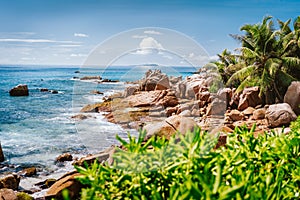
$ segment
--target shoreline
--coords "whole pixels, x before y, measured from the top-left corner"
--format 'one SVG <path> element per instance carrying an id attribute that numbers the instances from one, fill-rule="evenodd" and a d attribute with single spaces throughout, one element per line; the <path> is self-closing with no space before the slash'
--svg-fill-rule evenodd
<path id="1" fill-rule="evenodd" d="M 266 110 L 268 107 L 260 105 L 260 100 L 256 106 L 250 105 L 245 106 L 241 109 L 238 108 L 240 103 L 232 102 L 236 97 L 231 89 L 224 88 L 216 93 L 208 92 L 212 82 L 209 78 L 213 72 L 202 69 L 200 72 L 184 79 L 177 77 L 170 78 L 159 71 L 148 71 L 143 79 L 133 82 L 124 84 L 126 85 L 124 92 L 116 92 L 103 100 L 103 102 L 84 106 L 79 113 L 71 117 L 76 122 L 83 122 L 94 115 L 100 115 L 110 123 L 120 125 L 124 130 L 141 129 L 147 130 L 147 138 L 155 136 L 164 136 L 168 138 L 178 130 L 182 132 L 192 129 L 195 125 L 207 130 L 214 132 L 221 132 L 219 140 L 218 147 L 226 144 L 226 133 L 233 131 L 234 127 L 246 124 L 249 129 L 254 123 L 258 123 L 256 134 L 261 134 L 265 131 L 270 130 L 268 123 L 265 118 Z M 71 163 L 77 162 L 82 164 L 84 160 L 91 162 L 96 159 L 100 162 L 113 159 L 111 157 L 114 151 L 114 146 L 106 148 L 101 152 L 84 156 L 80 158 L 57 162 L 60 173 L 50 174 L 44 176 L 39 174 L 29 177 L 22 178 L 20 186 L 26 192 L 30 193 L 36 198 L 43 198 L 47 193 L 50 187 L 41 190 L 31 184 L 36 184 L 36 181 L 43 182 L 55 177 L 56 181 L 60 180 L 60 176 L 73 171 Z M 170 125 L 169 118 L 175 118 L 175 124 L 172 130 L 161 124 L 166 122 L 168 127 Z M 254 117 L 254 112 L 259 111 L 264 112 L 261 110 L 265 108 L 263 118 L 262 113 L 258 113 L 258 118 Z M 255 88 L 250 91 L 252 95 L 257 95 L 257 91 Z M 182 129 L 180 125 L 176 127 L 176 123 L 182 123 L 186 126 Z M 69 170 L 64 171 L 65 165 L 69 165 Z M 218 127 L 212 131 L 209 127 Z M 234 110 L 231 106 L 237 106 Z M 184 92 L 179 89 L 183 88 Z M 180 120 L 176 122 L 176 118 Z M 185 83 L 185 86 L 180 85 Z"/>

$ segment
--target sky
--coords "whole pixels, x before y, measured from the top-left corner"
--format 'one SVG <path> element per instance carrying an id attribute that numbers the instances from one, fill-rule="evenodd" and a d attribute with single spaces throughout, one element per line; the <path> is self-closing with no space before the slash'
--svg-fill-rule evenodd
<path id="1" fill-rule="evenodd" d="M 136 54 L 141 58 L 154 52 L 145 53 L 145 48 L 151 47 L 161 49 L 156 53 L 171 60 L 170 51 L 164 52 L 168 43 L 173 43 L 172 50 L 181 48 L 185 37 L 196 43 L 203 48 L 209 58 L 215 59 L 217 54 L 226 48 L 232 51 L 240 45 L 228 34 L 242 34 L 239 29 L 244 24 L 252 24 L 260 22 L 264 16 L 269 15 L 281 20 L 294 19 L 300 14 L 300 0 L 251 0 L 247 1 L 239 0 L 218 1 L 214 0 L 208 1 L 166 0 L 65 0 L 0 0 L 0 64 L 69 65 L 83 65 L 96 50 L 104 57 L 108 49 L 104 44 L 115 44 L 109 47 L 112 53 L 109 57 L 113 56 L 120 57 L 121 52 L 116 50 L 123 45 L 136 44 L 136 52 L 128 53 L 127 59 L 120 59 L 114 62 L 118 64 L 129 64 L 137 58 L 129 58 Z M 186 55 L 178 55 L 187 58 L 199 58 L 198 52 L 186 51 Z M 168 33 L 172 35 L 170 30 L 174 30 L 174 37 L 162 37 Z M 138 34 L 125 37 L 120 37 L 127 33 Z M 135 33 L 136 28 L 141 32 Z M 139 62 L 146 62 L 142 58 Z M 117 39 L 118 37 L 123 39 L 122 41 Z"/>

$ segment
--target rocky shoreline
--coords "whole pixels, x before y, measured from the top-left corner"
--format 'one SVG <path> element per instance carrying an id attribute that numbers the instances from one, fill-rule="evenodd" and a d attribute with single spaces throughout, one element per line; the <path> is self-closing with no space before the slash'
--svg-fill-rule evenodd
<path id="1" fill-rule="evenodd" d="M 255 135 L 262 134 L 266 131 L 274 129 L 281 133 L 289 133 L 289 128 L 282 129 L 288 126 L 290 122 L 295 120 L 300 113 L 298 106 L 300 102 L 300 82 L 293 82 L 286 92 L 283 103 L 279 103 L 270 105 L 266 105 L 259 96 L 259 87 L 254 87 L 246 88 L 240 93 L 235 93 L 235 88 L 223 88 L 216 91 L 212 91 L 212 87 L 219 74 L 207 68 L 202 68 L 196 73 L 184 79 L 181 77 L 170 77 L 158 70 L 151 70 L 147 71 L 144 78 L 126 87 L 125 91 L 114 94 L 106 98 L 101 102 L 85 106 L 81 109 L 81 113 L 72 117 L 74 120 L 84 120 L 92 116 L 88 113 L 98 113 L 104 115 L 106 119 L 110 122 L 121 125 L 124 129 L 131 129 L 144 130 L 147 132 L 146 139 L 155 136 L 168 138 L 176 132 L 184 133 L 192 130 L 197 126 L 204 130 L 214 133 L 220 133 L 220 135 L 217 147 L 226 144 L 226 134 L 233 131 L 235 127 L 244 125 L 250 128 L 256 123 Z M 80 174 L 75 171 L 67 173 L 57 180 L 52 178 L 44 180 L 33 186 L 31 190 L 23 190 L 19 188 L 20 179 L 28 177 L 36 176 L 36 168 L 29 168 L 17 173 L 10 173 L 0 177 L 0 188 L 5 188 L 0 190 L 0 198 L 7 199 L 18 199 L 18 195 L 31 195 L 37 199 L 41 199 L 62 198 L 62 193 L 63 189 L 69 189 L 72 199 L 78 197 L 80 191 L 83 186 L 74 178 Z M 63 154 L 57 158 L 57 163 L 72 163 L 76 165 L 82 166 L 84 162 L 90 164 L 97 160 L 101 163 L 108 161 L 108 165 L 113 163 L 112 156 L 115 150 L 115 146 L 113 146 L 97 154 L 87 156 L 77 160 L 73 158 L 71 154 Z M 101 78 L 95 77 L 100 80 Z"/>

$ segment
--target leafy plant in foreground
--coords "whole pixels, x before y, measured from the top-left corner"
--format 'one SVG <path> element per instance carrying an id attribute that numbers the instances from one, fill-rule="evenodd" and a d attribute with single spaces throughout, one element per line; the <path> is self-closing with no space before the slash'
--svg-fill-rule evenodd
<path id="1" fill-rule="evenodd" d="M 300 139 L 299 128 L 295 128 L 291 134 L 284 135 L 273 132 L 255 137 L 253 134 L 255 127 L 250 130 L 244 127 L 234 129 L 234 133 L 228 135 L 226 147 L 222 147 L 218 149 L 213 149 L 216 143 L 217 137 L 212 136 L 208 133 L 197 130 L 192 133 L 186 133 L 185 136 L 178 134 L 168 141 L 163 138 L 152 138 L 144 144 L 143 140 L 145 133 L 141 133 L 137 139 L 129 135 L 129 142 L 119 139 L 127 151 L 119 149 L 114 155 L 114 165 L 110 166 L 95 163 L 89 168 L 76 167 L 83 176 L 78 179 L 88 187 L 82 190 L 82 199 L 295 199 L 299 198 L 300 192 Z"/>

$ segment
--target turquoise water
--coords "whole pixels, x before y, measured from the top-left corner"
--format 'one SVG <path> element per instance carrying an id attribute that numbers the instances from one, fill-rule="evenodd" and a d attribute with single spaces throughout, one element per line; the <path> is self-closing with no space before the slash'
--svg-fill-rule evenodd
<path id="1" fill-rule="evenodd" d="M 94 153 L 116 143 L 115 134 L 120 134 L 123 138 L 128 134 L 120 126 L 106 122 L 100 114 L 94 114 L 91 119 L 80 121 L 74 121 L 71 116 L 78 114 L 80 109 L 86 104 L 101 101 L 104 96 L 123 89 L 125 81 L 132 81 L 142 78 L 143 74 L 149 67 L 138 66 L 101 68 L 65 67 L 37 66 L 0 66 L 0 138 L 2 146 L 6 159 L 5 163 L 17 165 L 31 165 L 38 164 L 48 168 L 53 171 L 55 167 L 54 161 L 56 157 L 62 153 L 69 152 L 79 156 L 88 153 Z M 82 77 L 88 75 L 99 75 L 104 78 L 116 80 L 120 80 L 122 82 L 116 83 L 97 84 L 91 81 L 80 81 L 73 77 Z M 11 97 L 7 91 L 18 84 L 27 84 L 29 88 L 29 97 Z M 163 68 L 161 69 L 170 75 L 181 75 L 186 76 L 191 74 L 195 70 L 192 68 L 184 68 L 177 67 L 173 68 Z M 59 94 L 52 94 L 48 92 L 40 92 L 40 88 L 47 88 L 50 90 L 58 90 Z M 103 95 L 93 95 L 89 92 L 95 89 L 105 93 Z M 79 69 L 80 73 L 73 73 Z"/>

